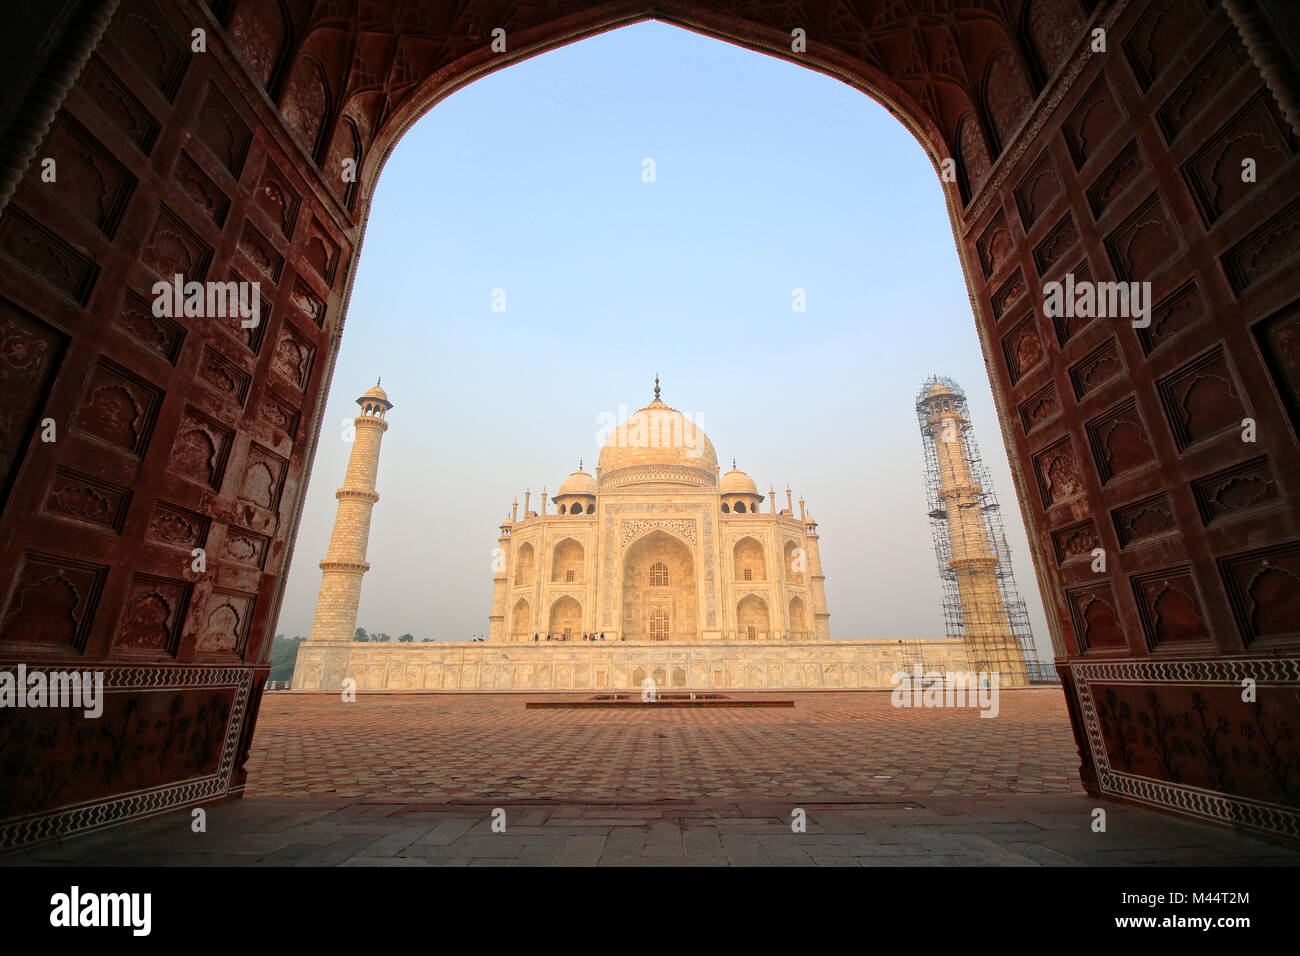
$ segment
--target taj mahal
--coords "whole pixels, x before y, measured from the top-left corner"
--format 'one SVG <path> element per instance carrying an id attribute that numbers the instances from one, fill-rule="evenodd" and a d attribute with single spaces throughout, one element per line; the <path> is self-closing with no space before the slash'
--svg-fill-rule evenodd
<path id="1" fill-rule="evenodd" d="M 369 643 L 353 641 L 366 557 L 381 443 L 393 404 L 378 383 L 357 399 L 356 435 L 338 505 L 311 633 L 299 650 L 292 683 L 293 690 L 404 690 L 459 691 L 637 689 L 648 677 L 662 688 L 689 690 L 889 688 L 896 674 L 920 666 L 941 671 L 998 670 L 1008 686 L 1025 683 L 1025 669 L 1017 654 L 990 654 L 987 648 L 1015 647 L 1002 616 L 992 575 L 999 559 L 970 534 L 955 536 L 947 572 L 963 578 L 960 590 L 970 622 L 987 618 L 979 642 L 960 638 L 832 639 L 816 520 L 787 487 L 780 508 L 775 489 L 762 494 L 751 477 L 734 466 L 723 474 L 712 441 L 692 418 L 664 402 L 657 376 L 652 401 L 610 428 L 601 446 L 594 476 L 580 466 L 550 495 L 525 492 L 522 515 L 517 500 L 499 525 L 488 638 L 470 642 Z M 946 392 L 929 388 L 921 398 L 933 421 L 923 427 L 924 440 L 947 460 L 935 422 L 960 417 Z M 955 464 L 943 469 L 953 508 L 980 492 L 971 475 Z"/>
<path id="2" fill-rule="evenodd" d="M 500 528 L 500 570 L 495 578 L 489 642 L 537 642 L 596 634 L 608 640 L 686 643 L 727 641 L 798 642 L 829 639 L 829 619 L 815 523 L 801 499 L 797 518 L 788 488 L 784 508 L 777 510 L 775 490 L 761 495 L 751 477 L 734 467 L 722 475 L 712 441 L 694 421 L 662 401 L 657 377 L 653 401 L 614 427 L 602 446 L 594 476 L 579 468 L 563 481 L 553 499 L 541 498 L 541 513 L 531 510 L 528 493 L 522 518 L 516 505 Z"/>

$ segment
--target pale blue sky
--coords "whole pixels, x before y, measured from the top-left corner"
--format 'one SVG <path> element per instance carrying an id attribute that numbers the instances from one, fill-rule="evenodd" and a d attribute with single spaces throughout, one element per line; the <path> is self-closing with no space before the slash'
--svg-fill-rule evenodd
<path id="1" fill-rule="evenodd" d="M 357 413 L 353 400 L 380 375 L 395 405 L 384 442 L 359 624 L 369 630 L 459 641 L 487 631 L 496 528 L 525 488 L 554 490 L 582 459 L 593 470 L 599 414 L 646 404 L 658 371 L 667 403 L 696 416 L 728 468 L 733 456 L 764 490 L 790 485 L 819 521 L 833 637 L 943 637 L 939 584 L 927 519 L 914 400 L 921 380 L 935 371 L 958 379 L 968 393 L 975 429 L 1004 508 L 1014 565 L 1043 658 L 1050 659 L 1050 645 L 976 332 L 937 175 L 907 129 L 863 93 L 807 69 L 656 22 L 627 27 L 539 56 L 477 81 L 433 108 L 399 143 L 379 180 L 277 632 L 307 636 L 347 454 L 341 423 Z M 790 309 L 794 288 L 806 289 L 807 313 Z M 644 158 L 655 160 L 656 182 L 642 182 Z M 490 309 L 497 288 L 505 290 L 506 312 Z"/>

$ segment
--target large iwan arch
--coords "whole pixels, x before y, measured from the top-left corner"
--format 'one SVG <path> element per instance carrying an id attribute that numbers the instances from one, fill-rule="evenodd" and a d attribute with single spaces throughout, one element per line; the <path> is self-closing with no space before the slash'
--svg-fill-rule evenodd
<path id="1" fill-rule="evenodd" d="M 1126 747 L 1127 725 L 1156 701 L 1163 715 L 1207 714 L 1233 728 L 1294 719 L 1300 599 L 1288 583 L 1300 572 L 1300 380 L 1294 343 L 1300 323 L 1300 182 L 1296 159 L 1300 96 L 1280 33 L 1281 0 L 925 0 L 759 3 L 713 0 L 516 3 L 277 0 L 89 0 L 52 0 L 11 23 L 16 78 L 0 92 L 0 333 L 4 419 L 0 424 L 0 567 L 12 570 L 0 595 L 0 663 L 102 669 L 109 686 L 106 721 L 175 697 L 187 718 L 216 704 L 222 720 L 199 760 L 160 760 L 161 742 L 145 736 L 129 773 L 52 794 L 38 779 L 39 766 L 91 759 L 98 744 L 52 717 L 3 743 L 0 765 L 24 768 L 2 788 L 0 845 L 239 794 L 277 614 L 372 193 L 385 159 L 406 128 L 443 97 L 483 74 L 564 43 L 653 17 L 838 77 L 886 105 L 931 157 L 950 213 L 1080 750 L 1087 790 L 1279 832 L 1300 833 L 1296 812 L 1235 731 L 1223 746 L 1244 756 L 1224 774 L 1200 745 L 1175 773 L 1142 741 Z M 257 326 L 153 316 L 151 284 L 181 274 L 186 280 L 261 281 L 266 319 Z M 1042 285 L 1065 279 L 1152 283 L 1150 324 L 1041 314 Z M 1228 175 L 1247 141 L 1258 169 L 1252 180 Z M 40 158 L 57 159 L 64 189 L 43 188 Z M 1240 701 L 1244 679 L 1259 682 L 1258 703 Z M 206 30 L 207 53 L 189 51 L 194 28 Z M 206 571 L 190 571 L 190 551 L 206 548 Z M 40 440 L 41 422 L 56 422 L 59 441 Z M 492 50 L 494 28 L 506 30 L 507 52 Z M 131 413 L 105 414 L 109 398 Z"/>
<path id="2" fill-rule="evenodd" d="M 695 557 L 690 546 L 680 538 L 663 530 L 655 530 L 639 538 L 625 550 L 622 561 L 621 615 L 622 633 L 629 641 L 697 641 L 699 632 L 699 594 Z"/>

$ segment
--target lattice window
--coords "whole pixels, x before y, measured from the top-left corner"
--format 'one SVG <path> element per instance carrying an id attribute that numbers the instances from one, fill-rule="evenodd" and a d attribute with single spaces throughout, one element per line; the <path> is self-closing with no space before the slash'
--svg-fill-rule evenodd
<path id="1" fill-rule="evenodd" d="M 575 571 L 571 569 L 566 571 L 566 582 L 574 582 L 575 578 Z"/>
<path id="2" fill-rule="evenodd" d="M 665 609 L 651 609 L 649 619 L 649 635 L 651 640 L 658 641 L 666 641 L 669 637 L 669 612 Z"/>
<path id="3" fill-rule="evenodd" d="M 746 568 L 743 573 L 745 581 L 752 581 L 752 569 Z"/>
<path id="4" fill-rule="evenodd" d="M 756 628 L 753 626 L 747 626 L 747 639 L 752 641 L 756 639 Z"/>
<path id="5" fill-rule="evenodd" d="M 650 586 L 669 586 L 669 579 L 667 566 L 663 562 L 658 562 L 650 567 Z"/>

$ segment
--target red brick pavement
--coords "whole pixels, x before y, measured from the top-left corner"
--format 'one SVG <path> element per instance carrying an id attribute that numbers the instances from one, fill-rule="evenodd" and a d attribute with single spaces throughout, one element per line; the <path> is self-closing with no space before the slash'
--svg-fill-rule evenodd
<path id="1" fill-rule="evenodd" d="M 725 798 L 867 799 L 902 795 L 1079 794 L 1078 757 L 1060 688 L 1003 691 L 997 718 L 981 718 L 974 709 L 895 709 L 885 692 L 803 693 L 775 695 L 796 700 L 794 709 L 524 710 L 527 700 L 559 699 L 555 694 L 364 694 L 354 703 L 343 703 L 337 695 L 273 693 L 265 695 L 248 765 L 250 796 L 396 797 L 451 801 L 468 799 L 584 801 Z"/>

